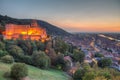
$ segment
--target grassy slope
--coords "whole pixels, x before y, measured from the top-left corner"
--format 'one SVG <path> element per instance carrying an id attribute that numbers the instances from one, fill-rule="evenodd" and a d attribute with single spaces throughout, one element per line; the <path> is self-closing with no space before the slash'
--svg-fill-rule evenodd
<path id="1" fill-rule="evenodd" d="M 63 74 L 65 73 L 57 70 L 51 70 L 53 69 L 47 70 L 42 70 L 35 67 L 31 66 L 28 65 L 29 72 L 29 76 L 31 80 L 69 80 L 67 75 L 65 74 Z M 0 61 L 0 80 L 5 80 L 7 79 L 3 78 L 3 74 L 8 71 L 10 71 L 10 67 L 13 65 L 2 63 Z"/>

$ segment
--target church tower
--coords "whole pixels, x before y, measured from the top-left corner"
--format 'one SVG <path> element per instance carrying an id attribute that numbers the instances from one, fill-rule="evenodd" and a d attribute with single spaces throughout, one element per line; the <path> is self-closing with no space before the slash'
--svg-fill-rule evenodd
<path id="1" fill-rule="evenodd" d="M 38 27 L 37 21 L 36 20 L 32 20 L 31 27 Z"/>

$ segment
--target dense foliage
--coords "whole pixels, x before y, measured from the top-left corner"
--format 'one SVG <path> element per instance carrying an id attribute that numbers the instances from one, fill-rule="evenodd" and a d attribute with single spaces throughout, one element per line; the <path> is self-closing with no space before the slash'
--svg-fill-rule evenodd
<path id="1" fill-rule="evenodd" d="M 49 68 L 50 64 L 51 64 L 50 59 L 44 52 L 40 51 L 35 51 L 32 56 L 32 60 L 34 65 L 40 68 Z"/>
<path id="2" fill-rule="evenodd" d="M 100 53 L 95 53 L 95 55 L 93 56 L 98 57 L 104 57 L 104 55 Z"/>
<path id="3" fill-rule="evenodd" d="M 54 47 L 56 52 L 58 53 L 59 52 L 64 53 L 64 54 L 68 51 L 69 47 L 69 45 L 59 38 L 56 38 Z"/>
<path id="4" fill-rule="evenodd" d="M 4 55 L 6 56 L 1 57 L 1 61 L 5 63 L 13 63 L 14 62 L 14 58 L 13 57 L 9 55 Z"/>
<path id="5" fill-rule="evenodd" d="M 74 74 L 73 76 L 74 80 L 82 80 L 83 75 L 84 77 L 85 71 L 82 69 L 78 69 Z"/>
<path id="6" fill-rule="evenodd" d="M 21 63 L 15 63 L 11 68 L 11 77 L 17 80 L 21 80 L 19 79 L 25 77 L 28 75 L 28 69 L 26 65 L 27 64 Z"/>
<path id="7" fill-rule="evenodd" d="M 23 62 L 27 64 L 33 65 L 40 68 L 44 68 L 45 69 L 50 67 L 51 65 L 59 69 L 62 69 L 63 70 L 65 66 L 64 55 L 66 55 L 66 52 L 68 52 L 68 47 L 70 46 L 61 39 L 59 38 L 57 39 L 53 39 L 55 40 L 55 44 L 53 40 L 46 41 L 48 42 L 43 43 L 39 41 L 25 40 L 20 39 L 14 40 L 7 40 L 1 41 L 1 47 L 2 47 L 0 51 L 0 55 L 1 57 L 7 55 L 9 52 L 9 55 L 13 56 L 14 60 L 17 62 Z M 61 57 L 59 54 L 59 53 L 62 55 Z M 63 53 L 60 53 L 61 52 Z"/>
<path id="8" fill-rule="evenodd" d="M 94 68 L 93 66 L 93 68 L 89 66 L 91 65 L 85 63 L 83 64 L 82 64 L 78 70 L 77 69 L 73 76 L 74 80 L 120 80 L 117 78 L 120 78 L 119 74 L 120 76 L 120 72 L 111 68 L 106 68 L 102 69 L 104 68 L 98 68 L 100 67 Z"/>
<path id="9" fill-rule="evenodd" d="M 54 63 L 58 70 L 59 69 L 64 70 L 66 63 L 65 65 L 64 56 L 61 54 L 59 54 L 56 59 L 55 63 Z"/>
<path id="10" fill-rule="evenodd" d="M 9 54 L 6 50 L 0 50 L 0 57 L 2 57 Z"/>
<path id="11" fill-rule="evenodd" d="M 18 55 L 23 55 L 24 53 L 24 52 L 19 46 L 15 45 L 10 45 L 10 47 L 9 45 L 7 49 L 10 54 L 15 57 Z"/>
<path id="12" fill-rule="evenodd" d="M 0 50 L 5 50 L 5 44 L 4 43 L 0 41 Z"/>
<path id="13" fill-rule="evenodd" d="M 112 60 L 109 58 L 104 58 L 98 61 L 98 66 L 103 68 L 108 67 L 112 64 Z"/>
<path id="14" fill-rule="evenodd" d="M 84 61 L 85 54 L 81 51 L 77 49 L 75 49 L 73 53 L 73 56 L 75 61 L 79 61 L 80 63 Z"/>

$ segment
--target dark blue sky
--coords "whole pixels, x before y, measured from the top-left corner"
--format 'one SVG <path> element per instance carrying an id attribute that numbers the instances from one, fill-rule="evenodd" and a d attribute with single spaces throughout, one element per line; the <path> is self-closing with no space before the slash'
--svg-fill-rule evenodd
<path id="1" fill-rule="evenodd" d="M 120 0 L 0 0 L 0 14 L 5 15 L 7 15 L 16 18 L 28 18 L 39 19 L 47 21 L 64 29 L 71 32 L 76 32 L 80 31 L 84 32 L 102 32 L 100 31 L 107 32 L 119 32 L 120 30 Z"/>

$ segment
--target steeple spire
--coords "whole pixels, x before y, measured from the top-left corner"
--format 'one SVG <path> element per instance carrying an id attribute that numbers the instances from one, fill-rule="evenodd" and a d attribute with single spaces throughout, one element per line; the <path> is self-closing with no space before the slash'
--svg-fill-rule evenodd
<path id="1" fill-rule="evenodd" d="M 32 20 L 31 25 L 31 27 L 38 27 L 38 25 L 36 20 Z"/>

